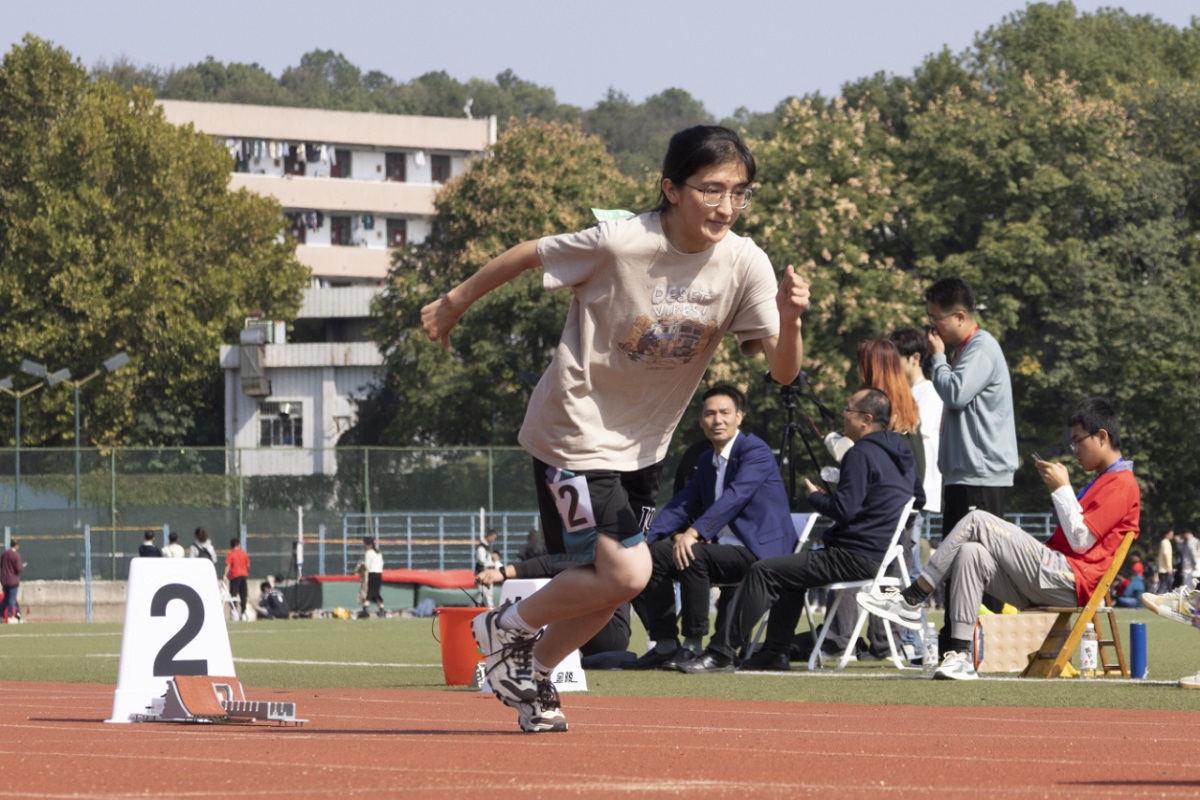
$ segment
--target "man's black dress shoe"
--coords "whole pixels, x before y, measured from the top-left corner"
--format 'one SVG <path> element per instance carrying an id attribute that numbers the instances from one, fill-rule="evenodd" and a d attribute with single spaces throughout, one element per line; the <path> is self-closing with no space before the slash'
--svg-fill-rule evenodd
<path id="1" fill-rule="evenodd" d="M 733 659 L 707 650 L 696 658 L 678 667 L 679 671 L 689 674 L 724 673 L 734 671 Z"/>
<path id="2" fill-rule="evenodd" d="M 678 650 L 671 652 L 660 652 L 655 650 L 651 650 L 632 662 L 622 667 L 625 670 L 644 670 L 657 669 L 661 667 L 673 658 L 678 652 Z"/>
<path id="3" fill-rule="evenodd" d="M 668 661 L 664 662 L 660 668 L 669 671 L 678 671 L 684 664 L 689 663 L 699 657 L 699 654 L 685 646 L 681 646 L 675 652 Z"/>
<path id="4" fill-rule="evenodd" d="M 739 670 L 778 671 L 787 671 L 791 669 L 788 654 L 781 652 L 758 651 L 739 665 Z"/>

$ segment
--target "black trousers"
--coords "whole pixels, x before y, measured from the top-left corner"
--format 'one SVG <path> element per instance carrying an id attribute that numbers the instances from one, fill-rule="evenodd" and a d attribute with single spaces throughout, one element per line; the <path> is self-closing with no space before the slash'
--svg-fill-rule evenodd
<path id="1" fill-rule="evenodd" d="M 804 592 L 810 588 L 838 581 L 871 579 L 878 570 L 882 556 L 873 557 L 836 547 L 827 547 L 758 561 L 754 564 L 736 592 L 723 624 L 709 644 L 709 649 L 731 658 L 742 648 L 758 620 L 770 609 L 766 647 L 774 651 L 785 651 L 801 616 Z"/>
<path id="2" fill-rule="evenodd" d="M 676 621 L 673 581 L 678 580 L 680 584 L 681 612 L 680 617 L 682 633 L 684 637 L 703 637 L 709 633 L 709 607 L 712 586 L 740 583 L 757 559 L 747 548 L 733 545 L 698 543 L 693 546 L 694 561 L 684 570 L 676 569 L 673 560 L 673 542 L 669 539 L 660 539 L 651 544 L 652 574 L 646 587 L 633 602 L 634 609 L 642 621 L 650 638 L 656 641 L 676 639 L 681 631 Z M 718 613 L 718 628 L 723 621 L 723 613 Z"/>
<path id="3" fill-rule="evenodd" d="M 1011 487 L 993 486 L 980 486 L 958 484 L 943 486 L 943 505 L 942 536 L 947 537 L 955 526 L 974 508 L 987 512 L 999 517 L 1003 517 Z M 946 652 L 950 647 L 950 621 L 948 613 L 942 628 L 939 632 L 939 652 Z M 1002 605 L 985 594 L 984 605 L 997 614 L 1002 609 Z M 951 596 L 952 574 L 948 574 L 941 588 L 946 598 Z"/>

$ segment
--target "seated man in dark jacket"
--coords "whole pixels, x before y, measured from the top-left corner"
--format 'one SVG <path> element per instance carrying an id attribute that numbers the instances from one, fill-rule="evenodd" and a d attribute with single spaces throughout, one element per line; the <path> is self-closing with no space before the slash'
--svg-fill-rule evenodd
<path id="1" fill-rule="evenodd" d="M 844 455 L 836 494 L 831 497 L 806 479 L 809 504 L 836 523 L 824 536 L 825 548 L 757 561 L 738 589 L 723 624 L 702 655 L 678 668 L 685 673 L 732 672 L 734 657 L 757 621 L 785 594 L 792 602 L 778 604 L 769 617 L 766 647 L 784 650 L 798 623 L 802 604 L 797 599 L 809 588 L 839 581 L 871 579 L 876 573 L 897 527 L 901 510 L 915 496 L 917 509 L 924 505 L 925 495 L 913 454 L 896 433 L 887 430 L 892 408 L 887 395 L 875 389 L 864 389 L 854 394 L 844 412 L 845 435 L 856 444 Z"/>
<path id="2" fill-rule="evenodd" d="M 730 385 L 716 385 L 703 394 L 699 425 L 712 448 L 701 453 L 694 475 L 654 519 L 647 534 L 653 566 L 650 582 L 632 603 L 656 646 L 627 669 L 672 668 L 699 655 L 708 632 L 711 588 L 714 584 L 729 587 L 740 582 L 756 560 L 792 553 L 798 538 L 790 516 L 786 491 L 771 448 L 755 435 L 740 432 L 745 403 L 742 393 Z M 683 646 L 679 646 L 673 581 L 679 581 Z"/>

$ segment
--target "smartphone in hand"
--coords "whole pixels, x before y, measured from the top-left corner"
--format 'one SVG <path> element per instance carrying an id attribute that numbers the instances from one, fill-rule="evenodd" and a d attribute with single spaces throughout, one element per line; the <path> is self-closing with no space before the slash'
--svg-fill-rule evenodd
<path id="1" fill-rule="evenodd" d="M 1034 452 L 1031 457 L 1035 464 L 1044 460 L 1038 453 Z"/>

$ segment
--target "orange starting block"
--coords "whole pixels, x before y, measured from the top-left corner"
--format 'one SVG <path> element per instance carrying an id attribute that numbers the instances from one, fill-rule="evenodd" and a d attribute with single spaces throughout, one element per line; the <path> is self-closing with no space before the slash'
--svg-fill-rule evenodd
<path id="1" fill-rule="evenodd" d="M 258 701 L 247 700 L 239 680 L 235 677 L 178 675 L 167 680 L 167 690 L 163 697 L 153 699 L 145 714 L 133 714 L 130 719 L 135 722 L 185 722 L 208 723 L 251 722 L 260 720 L 276 722 L 282 725 L 302 725 L 306 720 L 296 718 L 295 704 L 290 702 Z"/>

